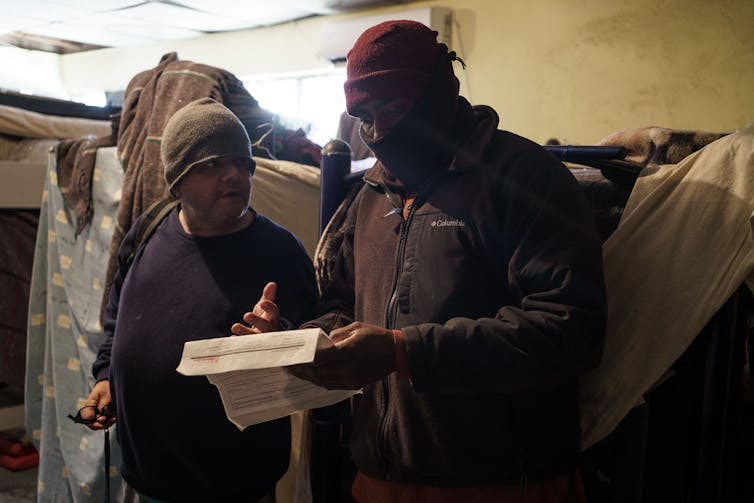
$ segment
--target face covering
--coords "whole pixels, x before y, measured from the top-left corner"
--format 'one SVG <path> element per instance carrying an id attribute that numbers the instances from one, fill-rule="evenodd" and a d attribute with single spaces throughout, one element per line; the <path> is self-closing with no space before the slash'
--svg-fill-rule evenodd
<path id="1" fill-rule="evenodd" d="M 466 130 L 473 119 L 473 114 L 465 101 L 458 98 L 458 82 L 453 75 L 449 78 L 442 65 L 450 65 L 449 61 L 442 61 L 438 66 L 441 70 L 435 72 L 425 93 L 399 122 L 385 134 L 376 140 L 370 138 L 360 132 L 362 139 L 373 152 L 391 176 L 397 178 L 405 188 L 415 191 L 433 174 L 448 167 L 464 135 L 461 130 Z"/>
<path id="2" fill-rule="evenodd" d="M 462 98 L 457 97 L 453 106 L 444 105 L 443 109 L 448 116 L 445 121 L 435 117 L 434 121 L 425 112 L 420 103 L 416 106 L 391 129 L 378 139 L 374 140 L 362 134 L 362 139 L 384 166 L 389 176 L 397 178 L 402 186 L 414 192 L 433 174 L 447 169 L 459 148 L 473 127 L 474 115 L 468 102 Z"/>
<path id="3" fill-rule="evenodd" d="M 426 178 L 436 171 L 440 170 L 447 163 L 443 160 L 448 158 L 443 135 L 415 113 L 410 113 L 384 135 L 376 140 L 361 135 L 363 140 L 387 170 L 389 174 L 401 181 L 406 188 L 416 190 Z"/>

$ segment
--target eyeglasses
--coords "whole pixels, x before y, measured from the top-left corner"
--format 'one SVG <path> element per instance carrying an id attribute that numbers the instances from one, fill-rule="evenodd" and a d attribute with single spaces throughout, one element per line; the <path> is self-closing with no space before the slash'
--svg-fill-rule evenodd
<path id="1" fill-rule="evenodd" d="M 95 423 L 99 418 L 103 416 L 106 418 L 105 423 L 109 422 L 111 419 L 115 419 L 114 411 L 110 410 L 109 406 L 106 406 L 99 410 L 96 406 L 84 406 L 78 410 L 75 416 L 68 414 L 68 418 L 72 420 L 75 423 L 89 425 Z"/>

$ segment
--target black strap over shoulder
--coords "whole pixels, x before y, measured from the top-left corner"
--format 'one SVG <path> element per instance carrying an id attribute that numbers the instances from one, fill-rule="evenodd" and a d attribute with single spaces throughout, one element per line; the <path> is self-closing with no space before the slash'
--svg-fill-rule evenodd
<path id="1" fill-rule="evenodd" d="M 160 224 L 179 202 L 178 198 L 172 197 L 167 197 L 156 202 L 144 211 L 144 216 L 136 236 L 135 243 L 133 250 L 126 259 L 126 268 L 129 268 L 138 253 L 143 247 Z"/>

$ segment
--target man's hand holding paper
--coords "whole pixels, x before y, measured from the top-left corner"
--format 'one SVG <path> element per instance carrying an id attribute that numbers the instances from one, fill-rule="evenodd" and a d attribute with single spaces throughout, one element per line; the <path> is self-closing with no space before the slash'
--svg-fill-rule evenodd
<path id="1" fill-rule="evenodd" d="M 228 418 L 241 429 L 251 425 L 289 415 L 297 411 L 330 405 L 352 396 L 356 392 L 347 390 L 329 391 L 310 382 L 298 378 L 286 371 L 283 367 L 291 365 L 311 363 L 314 359 L 318 347 L 323 349 L 334 345 L 322 330 L 315 328 L 229 337 L 186 342 L 177 371 L 188 376 L 207 375 L 210 382 L 218 388 Z"/>
<path id="2" fill-rule="evenodd" d="M 396 369 L 396 352 L 393 331 L 361 322 L 356 322 L 335 330 L 330 334 L 331 344 L 317 349 L 313 363 L 292 366 L 287 369 L 294 375 L 328 389 L 359 389 L 366 385 L 379 380 Z"/>

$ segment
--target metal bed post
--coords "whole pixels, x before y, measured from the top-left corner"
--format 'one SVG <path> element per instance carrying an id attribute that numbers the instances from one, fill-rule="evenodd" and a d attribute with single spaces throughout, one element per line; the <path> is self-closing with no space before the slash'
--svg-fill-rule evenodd
<path id="1" fill-rule="evenodd" d="M 350 147 L 346 142 L 339 140 L 331 140 L 322 148 L 322 156 L 320 178 L 320 200 L 319 229 L 320 235 L 331 218 L 345 195 L 346 189 L 346 177 L 350 173 L 351 153 Z"/>

